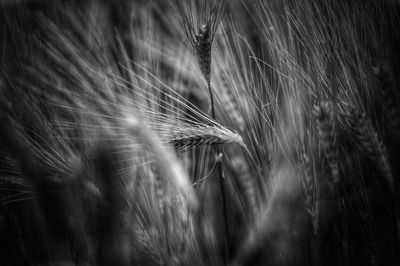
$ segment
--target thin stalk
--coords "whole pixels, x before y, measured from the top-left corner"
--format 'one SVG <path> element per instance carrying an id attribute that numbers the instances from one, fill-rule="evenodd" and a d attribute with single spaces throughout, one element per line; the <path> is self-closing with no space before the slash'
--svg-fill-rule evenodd
<path id="1" fill-rule="evenodd" d="M 219 160 L 215 163 L 217 163 L 217 169 L 219 176 L 219 182 L 222 200 L 222 204 L 224 220 L 225 234 L 225 241 L 224 245 L 225 249 L 225 265 L 227 262 L 229 257 L 228 240 L 229 234 L 229 230 L 227 212 L 227 206 L 226 195 L 223 180 L 223 174 L 221 160 Z M 211 89 L 210 82 L 208 82 L 208 86 L 210 101 L 211 113 L 212 119 L 216 120 L 215 119 L 215 112 L 212 88 Z M 215 151 L 215 155 L 218 156 L 220 153 L 219 145 L 215 145 L 214 147 Z"/>

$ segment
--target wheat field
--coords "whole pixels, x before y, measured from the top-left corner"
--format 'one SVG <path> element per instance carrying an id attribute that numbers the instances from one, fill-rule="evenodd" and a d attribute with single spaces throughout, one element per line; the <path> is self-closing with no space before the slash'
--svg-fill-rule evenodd
<path id="1" fill-rule="evenodd" d="M 308 265 L 313 266 L 400 265 L 400 2 L 395 0 L 57 0 L 0 0 L 0 265 L 191 265 Z"/>

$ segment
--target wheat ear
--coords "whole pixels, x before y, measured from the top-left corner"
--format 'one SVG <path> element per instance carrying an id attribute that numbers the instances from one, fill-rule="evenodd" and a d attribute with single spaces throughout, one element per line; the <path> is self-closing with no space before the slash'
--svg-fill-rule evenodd
<path id="1" fill-rule="evenodd" d="M 314 234 L 317 235 L 318 233 L 319 206 L 319 186 L 317 180 L 313 174 L 310 159 L 306 152 L 299 155 L 297 166 L 300 175 L 300 179 L 302 188 L 302 192 L 306 207 L 306 209 L 311 219 L 314 230 Z"/>
<path id="2" fill-rule="evenodd" d="M 393 77 L 391 75 L 389 67 L 385 65 L 374 69 L 378 79 L 383 102 L 383 108 L 388 117 L 391 124 L 394 132 L 398 132 L 400 129 L 400 96 L 397 92 L 394 87 Z"/>
<path id="3" fill-rule="evenodd" d="M 234 97 L 231 92 L 229 83 L 228 82 L 228 77 L 223 73 L 221 73 L 221 77 L 223 85 L 220 91 L 218 92 L 220 97 L 219 97 L 221 104 L 226 112 L 226 113 L 232 122 L 242 131 L 245 129 L 245 120 L 243 116 L 238 107 L 238 105 Z"/>
<path id="4" fill-rule="evenodd" d="M 183 150 L 187 149 L 194 148 L 201 146 L 219 144 L 233 143 L 237 143 L 244 146 L 243 140 L 240 135 L 225 128 L 212 126 L 196 126 L 189 128 L 180 128 L 182 129 L 172 131 L 173 138 L 169 142 L 173 144 L 175 148 L 179 150 Z"/>
<path id="5" fill-rule="evenodd" d="M 211 49 L 215 34 L 224 15 L 224 1 L 219 1 L 214 5 L 212 5 L 210 0 L 206 0 L 198 5 L 196 6 L 198 10 L 192 10 L 191 2 L 190 0 L 185 3 L 186 7 L 185 11 L 177 4 L 181 21 L 187 38 L 196 55 L 201 71 L 205 78 L 208 84 L 210 84 L 211 70 Z"/>
<path id="6" fill-rule="evenodd" d="M 328 162 L 331 172 L 334 183 L 338 183 L 340 178 L 338 158 L 337 140 L 336 117 L 336 109 L 332 101 L 323 101 L 318 104 L 314 106 L 314 113 L 317 118 L 317 128 L 322 150 Z"/>
<path id="7" fill-rule="evenodd" d="M 254 217 L 256 216 L 258 210 L 257 205 L 256 188 L 254 180 L 252 178 L 251 172 L 247 163 L 243 156 L 236 156 L 231 159 L 230 164 L 232 168 L 238 176 L 239 181 L 243 187 L 246 200 L 248 205 L 251 212 L 250 214 Z"/>
<path id="8" fill-rule="evenodd" d="M 351 128 L 354 135 L 360 147 L 365 153 L 375 164 L 381 175 L 385 180 L 390 190 L 394 191 L 394 182 L 388 156 L 385 145 L 379 135 L 375 130 L 369 118 L 367 118 L 366 114 L 355 109 L 356 108 L 351 108 L 348 115 L 346 116 L 348 124 Z"/>
<path id="9" fill-rule="evenodd" d="M 198 204 L 195 191 L 193 189 L 188 177 L 174 152 L 174 151 L 163 145 L 159 137 L 155 135 L 145 123 L 140 123 L 139 120 L 134 117 L 130 117 L 127 121 L 127 129 L 132 135 L 137 137 L 148 150 L 152 153 L 162 173 L 165 173 L 169 180 L 171 182 L 178 187 L 186 198 L 189 207 L 196 209 Z"/>

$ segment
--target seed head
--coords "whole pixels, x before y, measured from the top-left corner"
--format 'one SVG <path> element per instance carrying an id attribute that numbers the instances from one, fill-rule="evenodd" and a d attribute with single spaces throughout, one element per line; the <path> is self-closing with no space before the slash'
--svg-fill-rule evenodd
<path id="1" fill-rule="evenodd" d="M 219 1 L 213 4 L 211 0 L 202 1 L 190 0 L 182 4 L 177 3 L 180 18 L 187 38 L 197 57 L 200 69 L 208 84 L 210 83 L 211 63 L 211 49 L 213 40 L 216 32 L 225 12 L 224 1 Z"/>

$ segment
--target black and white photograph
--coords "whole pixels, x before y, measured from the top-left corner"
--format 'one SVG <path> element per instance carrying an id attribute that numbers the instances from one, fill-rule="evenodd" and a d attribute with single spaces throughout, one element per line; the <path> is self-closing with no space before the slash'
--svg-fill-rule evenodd
<path id="1" fill-rule="evenodd" d="M 0 266 L 390 266 L 400 265 L 400 0 L 0 0 Z"/>

